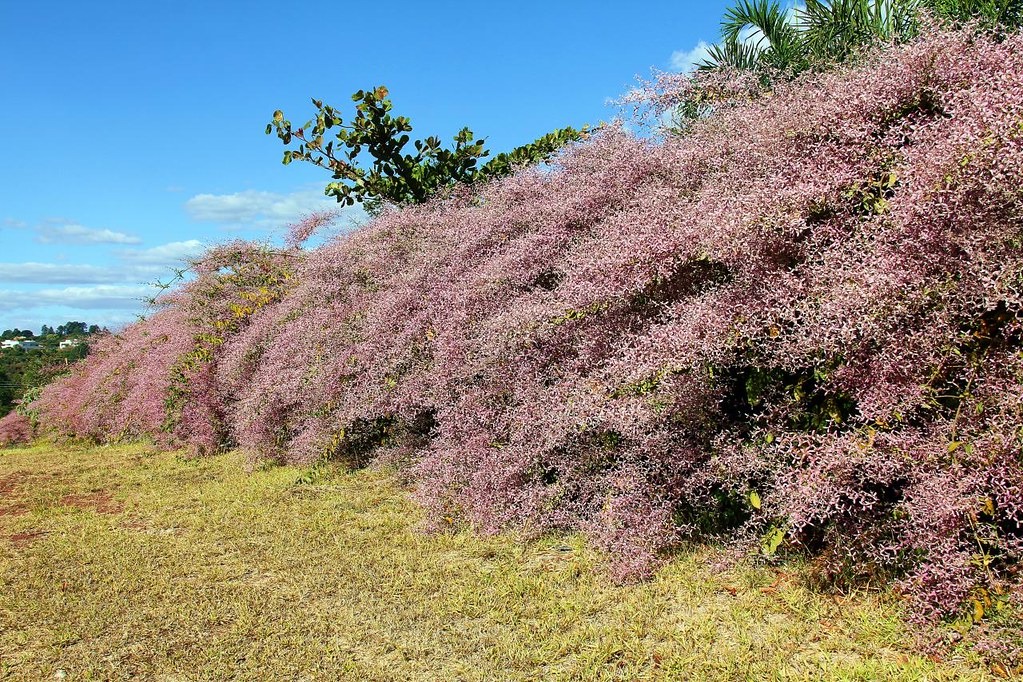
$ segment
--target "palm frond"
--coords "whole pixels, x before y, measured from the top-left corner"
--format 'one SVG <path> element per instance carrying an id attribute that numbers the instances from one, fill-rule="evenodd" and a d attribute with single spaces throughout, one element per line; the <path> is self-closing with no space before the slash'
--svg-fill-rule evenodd
<path id="1" fill-rule="evenodd" d="M 971 21 L 977 21 L 986 28 L 998 28 L 1013 30 L 1023 27 L 1023 0 L 923 0 L 923 4 L 939 18 L 959 24 Z"/>
<path id="2" fill-rule="evenodd" d="M 724 67 L 730 67 L 744 71 L 756 69 L 760 62 L 760 56 L 761 50 L 755 44 L 736 41 L 727 41 L 713 45 L 708 48 L 708 57 L 696 67 L 701 70 L 714 69 Z"/>
<path id="3" fill-rule="evenodd" d="M 770 48 L 792 40 L 794 33 L 788 14 L 776 0 L 740 0 L 736 5 L 728 9 L 722 21 L 722 37 L 725 42 L 753 42 L 760 49 Z"/>
<path id="4" fill-rule="evenodd" d="M 768 66 L 782 70 L 791 68 L 801 55 L 797 32 L 790 19 L 789 13 L 775 0 L 741 0 L 727 11 L 722 21 L 722 42 L 711 48 L 710 55 L 700 68 L 715 68 L 726 65 L 746 70 Z"/>
<path id="5" fill-rule="evenodd" d="M 880 43 L 900 42 L 914 36 L 917 25 L 917 16 L 921 0 L 807 0 L 804 8 L 797 10 L 800 36 L 808 58 L 817 62 L 833 62 L 846 60 L 859 49 Z"/>

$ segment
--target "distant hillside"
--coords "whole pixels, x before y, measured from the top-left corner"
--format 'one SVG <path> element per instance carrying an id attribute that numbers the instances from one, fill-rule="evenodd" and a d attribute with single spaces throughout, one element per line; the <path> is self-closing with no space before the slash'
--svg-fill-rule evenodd
<path id="1" fill-rule="evenodd" d="M 0 350 L 0 417 L 8 414 L 25 394 L 46 384 L 57 374 L 67 371 L 69 365 L 85 357 L 88 351 L 89 340 L 96 334 L 105 333 L 100 327 L 80 322 L 70 322 L 55 329 L 43 324 L 39 335 L 34 334 L 31 330 L 7 329 L 0 336 L 3 346 Z"/>

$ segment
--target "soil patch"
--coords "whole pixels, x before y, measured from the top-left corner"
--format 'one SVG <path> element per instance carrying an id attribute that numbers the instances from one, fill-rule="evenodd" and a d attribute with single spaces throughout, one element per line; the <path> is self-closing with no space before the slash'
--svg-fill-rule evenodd
<path id="1" fill-rule="evenodd" d="M 101 514 L 118 514 L 122 512 L 124 508 L 123 504 L 113 499 L 108 491 L 97 491 L 92 493 L 80 494 L 70 494 L 62 497 L 60 503 L 63 505 L 76 507 L 80 509 L 94 511 Z"/>
<path id="2" fill-rule="evenodd" d="M 27 474 L 20 472 L 15 473 L 5 477 L 0 477 L 0 497 L 11 495 L 18 486 L 29 478 Z"/>
<path id="3" fill-rule="evenodd" d="M 18 472 L 11 475 L 0 478 L 0 517 L 11 516 L 19 516 L 28 512 L 28 507 L 22 503 L 14 501 L 14 492 L 20 485 L 28 480 L 29 475 Z"/>
<path id="4" fill-rule="evenodd" d="M 35 541 L 45 535 L 46 535 L 46 531 L 24 531 L 6 536 L 6 539 L 12 544 L 17 547 L 25 547 L 30 545 Z"/>
<path id="5" fill-rule="evenodd" d="M 0 517 L 4 517 L 6 516 L 11 517 L 24 515 L 29 511 L 28 507 L 23 504 L 17 503 L 7 505 L 0 505 Z"/>

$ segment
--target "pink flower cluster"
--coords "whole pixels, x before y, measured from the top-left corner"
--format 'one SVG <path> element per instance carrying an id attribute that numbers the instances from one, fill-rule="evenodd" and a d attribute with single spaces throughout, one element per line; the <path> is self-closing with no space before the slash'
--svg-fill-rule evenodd
<path id="1" fill-rule="evenodd" d="M 556 169 L 532 169 L 469 193 L 385 214 L 364 228 L 307 253 L 277 252 L 295 275 L 235 325 L 231 306 L 253 298 L 251 282 L 223 287 L 222 268 L 178 292 L 170 308 L 97 349 L 77 372 L 42 396 L 42 420 L 63 433 L 96 437 L 166 433 L 168 405 L 193 415 L 175 422 L 174 439 L 249 448 L 265 457 L 298 463 L 338 457 L 359 466 L 376 459 L 402 467 L 437 526 L 460 520 L 486 533 L 514 526 L 528 531 L 581 530 L 610 551 L 621 579 L 647 574 L 667 549 L 688 539 L 715 538 L 742 544 L 758 553 L 807 552 L 826 582 L 896 579 L 924 616 L 952 613 L 973 597 L 1018 593 L 1023 535 L 1023 38 L 1014 34 L 999 42 L 955 32 L 938 32 L 854 69 L 802 78 L 763 97 L 731 104 L 677 136 L 651 143 L 613 127 L 562 156 Z M 183 404 L 168 401 L 172 370 L 200 344 L 209 349 Z M 193 424 L 214 413 L 220 434 L 213 442 Z"/>
<path id="2" fill-rule="evenodd" d="M 192 345 L 192 332 L 181 308 L 171 307 L 126 328 L 121 334 L 107 336 L 92 343 L 89 357 L 75 366 L 69 375 L 47 386 L 33 406 L 39 413 L 44 426 L 60 437 L 90 439 L 102 442 L 149 437 L 169 447 L 177 446 L 180 442 L 170 438 L 161 428 L 167 417 L 165 408 L 170 384 L 170 368 Z"/>
<path id="3" fill-rule="evenodd" d="M 33 436 L 33 428 L 30 420 L 27 416 L 15 411 L 9 413 L 0 419 L 0 448 L 4 448 L 29 443 Z"/>

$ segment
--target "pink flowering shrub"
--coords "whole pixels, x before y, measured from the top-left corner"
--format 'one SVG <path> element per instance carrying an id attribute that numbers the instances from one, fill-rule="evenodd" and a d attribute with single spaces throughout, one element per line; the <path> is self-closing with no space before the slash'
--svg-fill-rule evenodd
<path id="1" fill-rule="evenodd" d="M 285 245 L 290 248 L 300 248 L 314 234 L 336 223 L 341 214 L 339 210 L 324 210 L 310 213 L 288 227 L 287 234 L 285 238 Z"/>
<path id="2" fill-rule="evenodd" d="M 69 376 L 47 386 L 33 405 L 43 422 L 58 436 L 93 439 L 102 442 L 147 437 L 167 447 L 187 447 L 195 454 L 207 454 L 234 445 L 224 417 L 224 397 L 220 395 L 213 371 L 214 361 L 225 340 L 244 327 L 254 312 L 277 301 L 292 279 L 292 261 L 299 256 L 295 251 L 279 251 L 262 245 L 236 242 L 213 248 L 192 266 L 195 277 L 159 300 L 160 312 L 96 343 L 87 362 L 77 364 Z"/>
<path id="3" fill-rule="evenodd" d="M 130 325 L 120 334 L 107 336 L 93 343 L 88 358 L 74 366 L 69 375 L 46 386 L 33 404 L 43 424 L 58 436 L 84 438 L 105 442 L 149 436 L 168 446 L 178 445 L 162 428 L 166 417 L 165 404 L 170 381 L 170 368 L 192 343 L 192 332 L 181 310 L 173 307 L 161 311 L 144 321 Z"/>
<path id="4" fill-rule="evenodd" d="M 614 103 L 628 111 L 631 120 L 654 131 L 666 126 L 685 130 L 696 120 L 717 112 L 743 105 L 770 94 L 766 88 L 762 74 L 725 67 L 712 70 L 700 70 L 690 73 L 654 71 L 652 79 L 642 81 Z"/>
<path id="5" fill-rule="evenodd" d="M 56 428 L 87 434 L 164 428 L 165 414 L 131 399 L 132 373 L 151 374 L 149 399 L 164 405 L 171 367 L 186 368 L 174 438 L 213 449 L 235 443 L 282 462 L 340 458 L 358 467 L 376 459 L 401 466 L 437 527 L 464 521 L 479 531 L 581 529 L 611 553 L 618 578 L 642 577 L 674 544 L 713 537 L 765 555 L 800 551 L 813 557 L 820 582 L 843 585 L 894 579 L 923 617 L 953 613 L 973 600 L 982 605 L 1020 591 L 1023 523 L 1023 38 L 1015 34 L 998 43 L 966 34 L 938 32 L 855 69 L 801 79 L 726 107 L 661 142 L 644 141 L 614 127 L 564 155 L 555 169 L 531 169 L 478 190 L 383 215 L 362 229 L 292 260 L 274 283 L 260 304 L 235 319 L 232 306 L 261 289 L 245 281 L 185 286 L 167 311 L 124 334 L 137 349 L 152 345 L 152 361 L 124 350 L 124 358 L 97 353 L 49 396 L 43 419 Z M 192 330 L 181 343 L 158 329 L 172 323 Z M 178 359 L 202 347 L 200 370 Z"/>
<path id="6" fill-rule="evenodd" d="M 31 420 L 26 416 L 16 411 L 9 413 L 0 419 L 0 448 L 4 448 L 29 443 L 33 436 L 33 431 Z"/>
<path id="7" fill-rule="evenodd" d="M 255 243 L 233 242 L 210 249 L 193 266 L 196 277 L 165 298 L 163 303 L 184 314 L 191 336 L 191 344 L 186 352 L 175 357 L 169 372 L 169 384 L 165 392 L 165 419 L 162 428 L 173 440 L 187 445 L 194 454 L 210 454 L 234 445 L 235 441 L 226 419 L 228 398 L 221 394 L 215 374 L 215 364 L 226 341 L 246 327 L 255 313 L 276 303 L 293 284 L 295 263 L 302 255 L 294 248 L 279 250 Z M 319 214 L 308 219 L 319 227 L 330 221 L 330 216 Z"/>

